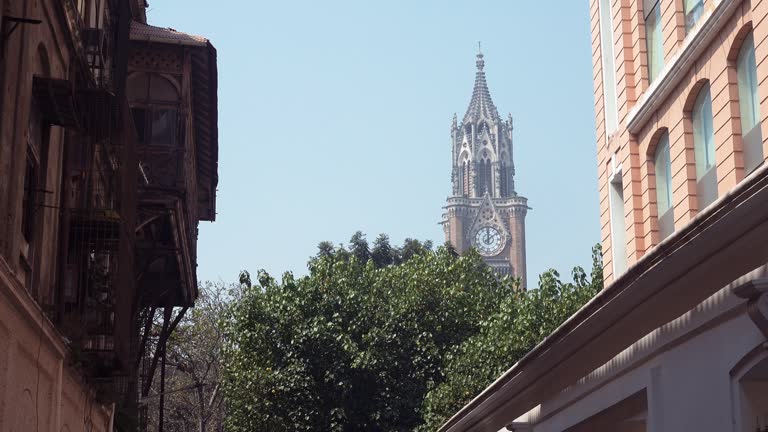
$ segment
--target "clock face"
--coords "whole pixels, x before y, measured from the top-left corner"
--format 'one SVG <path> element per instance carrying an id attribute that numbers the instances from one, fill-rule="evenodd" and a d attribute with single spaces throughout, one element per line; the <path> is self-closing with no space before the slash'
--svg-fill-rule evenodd
<path id="1" fill-rule="evenodd" d="M 496 229 L 492 227 L 483 227 L 476 233 L 474 240 L 475 246 L 482 255 L 490 255 L 496 252 L 498 252 L 501 247 L 501 233 Z"/>

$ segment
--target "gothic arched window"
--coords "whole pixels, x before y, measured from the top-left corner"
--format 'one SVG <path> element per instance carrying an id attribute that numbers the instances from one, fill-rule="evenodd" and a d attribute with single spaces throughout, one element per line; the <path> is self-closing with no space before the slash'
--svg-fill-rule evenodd
<path id="1" fill-rule="evenodd" d="M 500 193 L 502 197 L 508 196 L 508 186 L 507 169 L 507 165 L 503 160 L 500 164 L 500 170 L 499 174 L 500 182 Z"/>
<path id="2" fill-rule="evenodd" d="M 492 186 L 491 173 L 492 173 L 490 161 L 485 154 L 483 158 L 478 164 L 478 180 L 477 195 L 482 196 L 485 192 L 492 193 Z"/>
<path id="3" fill-rule="evenodd" d="M 470 166 L 469 161 L 465 159 L 462 165 L 462 171 L 463 193 L 466 197 L 470 195 Z"/>

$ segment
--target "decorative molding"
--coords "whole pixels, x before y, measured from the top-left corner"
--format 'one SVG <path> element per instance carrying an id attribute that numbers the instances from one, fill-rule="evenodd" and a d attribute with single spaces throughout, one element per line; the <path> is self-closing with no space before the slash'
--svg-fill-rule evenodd
<path id="1" fill-rule="evenodd" d="M 768 338 L 768 278 L 762 278 L 754 279 L 732 288 L 735 295 L 748 300 L 748 312 L 749 316 L 759 330 Z"/>
<path id="2" fill-rule="evenodd" d="M 627 115 L 627 128 L 630 133 L 637 134 L 682 80 L 698 58 L 709 46 L 736 9 L 742 2 L 742 0 L 720 0 L 710 13 L 701 18 L 701 24 L 690 34 L 685 39 L 682 47 L 674 57 L 666 64 L 659 77 L 652 83 L 643 96 Z"/>
<path id="3" fill-rule="evenodd" d="M 445 209 L 462 206 L 475 207 L 480 206 L 483 201 L 483 197 L 475 198 L 470 198 L 462 196 L 455 196 L 451 197 L 448 197 L 446 204 Z M 498 198 L 492 198 L 496 207 L 501 208 L 515 206 L 524 207 L 528 210 L 533 209 L 527 205 L 527 198 L 520 196 L 512 196 L 514 197 Z"/>

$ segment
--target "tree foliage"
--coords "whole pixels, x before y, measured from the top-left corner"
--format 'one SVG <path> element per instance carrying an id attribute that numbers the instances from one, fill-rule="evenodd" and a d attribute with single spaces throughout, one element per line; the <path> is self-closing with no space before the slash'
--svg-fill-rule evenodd
<path id="1" fill-rule="evenodd" d="M 199 295 L 194 308 L 189 310 L 169 339 L 167 345 L 164 430 L 174 432 L 189 432 L 222 431 L 224 422 L 223 393 L 220 388 L 223 336 L 221 321 L 228 299 L 226 285 L 209 283 L 199 286 Z M 160 391 L 160 371 L 156 369 L 150 396 L 146 400 L 149 426 L 146 430 L 157 430 L 159 397 Z M 162 325 L 159 321 L 155 326 L 158 332 Z"/>
<path id="2" fill-rule="evenodd" d="M 424 395 L 434 383 L 442 381 L 442 364 L 446 354 L 479 330 L 479 326 L 499 301 L 513 293 L 514 285 L 510 279 L 498 280 L 476 253 L 459 258 L 444 248 L 432 253 L 422 242 L 408 241 L 406 257 L 391 250 L 385 237 L 379 236 L 370 258 L 364 262 L 358 259 L 368 250 L 361 235 L 355 235 L 349 251 L 337 247 L 330 256 L 319 256 L 311 261 L 309 275 L 298 279 L 286 273 L 280 283 L 264 272 L 259 273 L 257 286 L 245 287 L 229 318 L 226 375 L 228 402 L 228 428 L 232 431 L 270 430 L 283 431 L 411 430 L 421 423 L 420 409 Z"/>
<path id="3" fill-rule="evenodd" d="M 444 380 L 427 394 L 422 409 L 425 422 L 418 430 L 423 431 L 435 430 L 551 333 L 603 288 L 602 255 L 599 244 L 592 249 L 593 265 L 589 276 L 581 267 L 575 267 L 572 272 L 573 282 L 567 283 L 562 282 L 557 271 L 551 269 L 540 275 L 538 289 L 518 292 L 502 301 L 497 311 L 482 323 L 479 333 L 470 338 L 445 361 Z"/>
<path id="4" fill-rule="evenodd" d="M 387 235 L 380 235 L 370 248 L 362 232 L 354 234 L 348 248 L 321 243 L 318 254 L 309 261 L 309 275 L 298 278 L 287 272 L 279 281 L 262 271 L 253 285 L 247 272 L 240 276 L 241 288 L 225 317 L 225 346 L 224 387 L 227 400 L 227 430 L 234 432 L 258 430 L 291 431 L 430 430 L 496 377 L 592 295 L 596 271 L 588 278 L 584 271 L 574 270 L 574 283 L 561 283 L 556 272 L 550 271 L 541 277 L 541 288 L 527 293 L 517 290 L 517 280 L 497 277 L 473 249 L 461 257 L 450 247 L 441 247 L 433 251 L 431 243 L 409 239 L 400 247 L 391 247 Z"/>

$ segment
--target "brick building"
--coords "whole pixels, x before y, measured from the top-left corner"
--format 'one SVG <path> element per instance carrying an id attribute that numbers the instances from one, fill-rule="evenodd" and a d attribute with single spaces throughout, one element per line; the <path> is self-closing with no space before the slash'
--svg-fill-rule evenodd
<path id="1" fill-rule="evenodd" d="M 196 245 L 198 221 L 215 219 L 215 193 L 217 181 L 217 73 L 215 49 L 206 39 L 147 25 L 144 0 L 0 0 L 2 19 L 0 49 L 0 305 L 0 431 L 92 431 L 134 430 L 141 425 L 140 397 L 147 396 L 155 370 L 164 368 L 164 342 L 197 296 Z M 162 321 L 160 333 L 149 332 L 153 319 Z"/>
<path id="2" fill-rule="evenodd" d="M 442 427 L 444 431 L 597 431 L 751 431 L 768 429 L 768 215 L 768 36 L 768 2 L 763 0 L 590 0 L 601 219 L 606 288 Z"/>

